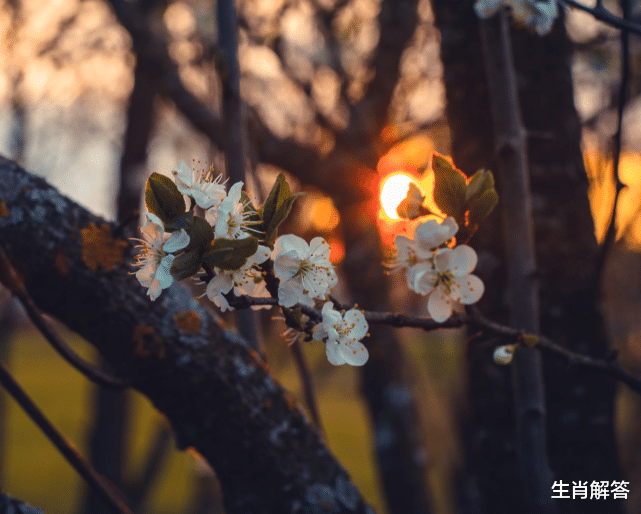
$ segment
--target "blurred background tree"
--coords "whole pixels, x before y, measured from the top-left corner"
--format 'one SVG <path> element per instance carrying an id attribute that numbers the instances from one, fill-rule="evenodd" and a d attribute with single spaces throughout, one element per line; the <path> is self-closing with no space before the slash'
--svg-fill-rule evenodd
<path id="1" fill-rule="evenodd" d="M 308 238 L 320 234 L 329 241 L 342 278 L 338 298 L 372 310 L 393 310 L 425 315 L 425 303 L 405 290 L 402 276 L 384 277 L 381 263 L 394 238 L 408 227 L 381 205 L 381 191 L 389 176 L 407 174 L 429 189 L 430 176 L 417 177 L 434 150 L 449 155 L 468 176 L 481 167 L 496 169 L 492 126 L 473 0 L 244 0 L 237 2 L 240 83 L 246 143 L 245 181 L 251 197 L 263 200 L 281 168 L 298 190 L 309 192 L 283 229 Z M 1 4 L 2 43 L 0 150 L 98 214 L 124 222 L 140 207 L 140 190 L 151 171 L 168 174 L 181 161 L 238 176 L 223 156 L 230 151 L 224 99 L 230 62 L 223 52 L 215 2 L 183 2 L 67 0 L 54 3 L 14 0 Z M 615 347 L 628 368 L 639 372 L 638 276 L 641 272 L 639 259 L 638 194 L 638 48 L 632 39 L 620 178 L 626 184 L 617 206 L 617 243 L 599 248 L 595 234 L 603 241 L 613 203 L 612 138 L 615 134 L 621 63 L 618 32 L 580 12 L 568 11 L 545 39 L 514 26 L 512 35 L 521 104 L 528 137 L 541 293 L 541 331 L 570 348 L 601 357 Z M 319 395 L 319 409 L 329 445 L 379 513 L 525 512 L 517 470 L 510 372 L 491 363 L 495 340 L 467 346 L 462 331 L 431 333 L 376 327 L 367 343 L 371 359 L 361 371 L 332 368 L 315 345 L 302 345 Z M 96 393 L 50 363 L 55 360 L 23 326 L 10 341 L 12 369 L 33 387 L 33 394 L 81 448 L 90 444 L 94 464 L 135 498 L 142 512 L 220 512 L 213 472 L 195 456 L 169 455 L 168 430 L 137 395 Z M 639 399 L 607 379 L 546 359 L 549 455 L 554 477 L 564 480 L 633 480 L 627 512 L 641 512 L 638 446 Z M 59 457 L 51 456 L 47 464 L 30 470 L 25 454 L 45 455 L 45 443 L 27 431 L 27 421 L 10 406 L 1 433 L 0 487 L 52 514 L 79 510 L 84 493 Z M 480 309 L 498 321 L 507 319 L 503 249 L 497 216 L 471 242 L 479 251 L 479 274 L 488 285 Z M 278 378 L 302 400 L 304 394 L 278 325 L 261 313 L 259 320 L 266 359 Z M 566 512 L 601 512 L 599 502 L 573 502 Z M 600 282 L 603 275 L 608 325 L 603 323 Z M 88 497 L 84 510 L 92 514 L 100 508 Z M 407 181 L 386 194 L 404 196 Z M 220 321 L 232 327 L 235 319 L 225 316 Z"/>

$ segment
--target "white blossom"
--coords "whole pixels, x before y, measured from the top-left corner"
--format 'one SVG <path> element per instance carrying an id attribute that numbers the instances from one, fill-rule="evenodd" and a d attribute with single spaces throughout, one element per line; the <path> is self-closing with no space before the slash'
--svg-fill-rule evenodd
<path id="1" fill-rule="evenodd" d="M 264 297 L 269 295 L 265 288 L 265 284 L 262 276 L 255 266 L 264 262 L 270 257 L 270 248 L 263 246 L 259 246 L 254 255 L 248 258 L 246 263 L 239 270 L 224 270 L 213 268 L 216 274 L 209 282 L 206 289 L 206 295 L 213 303 L 223 311 L 229 310 L 233 310 L 224 295 L 233 290 L 236 296 L 245 295 L 259 297 Z"/>
<path id="2" fill-rule="evenodd" d="M 356 309 L 351 309 L 343 314 L 333 309 L 333 302 L 326 302 L 322 309 L 322 323 L 315 325 L 313 332 L 313 339 L 320 340 L 326 338 L 326 352 L 329 362 L 334 365 L 349 364 L 353 366 L 362 366 L 368 359 L 368 351 L 360 340 L 367 335 L 368 325 L 362 312 Z"/>
<path id="3" fill-rule="evenodd" d="M 429 220 L 418 225 L 414 232 L 413 239 L 400 235 L 395 237 L 396 259 L 391 267 L 405 269 L 408 287 L 414 291 L 414 275 L 426 266 L 429 270 L 432 266 L 432 258 L 437 248 L 454 237 L 458 230 L 458 226 L 454 218 L 448 217 L 440 223 L 435 220 Z"/>
<path id="4" fill-rule="evenodd" d="M 141 242 L 137 247 L 143 248 L 142 252 L 136 256 L 135 265 L 141 268 L 135 274 L 141 285 L 148 288 L 148 294 L 153 302 L 158 297 L 162 290 L 170 286 L 174 280 L 170 272 L 175 257 L 172 253 L 183 249 L 189 244 L 190 238 L 184 229 L 175 232 L 167 239 L 163 238 L 165 234 L 163 222 L 155 214 L 147 213 L 149 222 L 141 228 L 143 239 L 134 239 Z"/>
<path id="5" fill-rule="evenodd" d="M 214 229 L 215 237 L 219 238 L 236 239 L 242 239 L 248 237 L 253 229 L 249 228 L 250 223 L 248 219 L 253 213 L 245 210 L 246 205 L 241 200 L 241 189 L 244 182 L 236 182 L 230 189 L 227 195 L 217 207 L 210 208 L 205 214 L 205 218 Z"/>
<path id="6" fill-rule="evenodd" d="M 225 196 L 225 186 L 222 182 L 222 173 L 212 181 L 211 170 L 206 172 L 203 170 L 192 170 L 181 160 L 177 170 L 172 170 L 178 190 L 182 193 L 194 199 L 197 205 L 203 209 L 207 209 L 219 203 Z"/>
<path id="7" fill-rule="evenodd" d="M 483 19 L 491 17 L 504 6 L 510 7 L 513 18 L 519 23 L 535 30 L 539 36 L 544 36 L 550 31 L 554 22 L 558 15 L 558 7 L 557 0 L 478 0 L 474 6 L 475 11 L 478 17 Z"/>
<path id="8" fill-rule="evenodd" d="M 453 217 L 448 217 L 441 222 L 432 219 L 422 223 L 417 226 L 414 233 L 414 238 L 420 255 L 425 255 L 429 257 L 429 253 L 437 248 L 444 243 L 453 238 L 458 231 L 458 226 Z"/>
<path id="9" fill-rule="evenodd" d="M 455 307 L 460 304 L 471 304 L 477 302 L 481 297 L 484 291 L 484 284 L 477 276 L 470 274 L 475 268 L 477 261 L 476 252 L 470 247 L 466 245 L 460 245 L 453 249 L 446 248 L 438 251 L 434 256 L 431 262 L 423 263 L 414 269 L 411 275 L 412 289 L 421 295 L 429 295 L 427 309 L 431 317 L 438 322 L 442 322 L 450 317 Z"/>
<path id="10" fill-rule="evenodd" d="M 314 299 L 321 299 L 325 297 L 336 283 L 337 279 L 333 266 L 329 260 L 330 247 L 326 241 L 320 237 L 314 238 L 309 245 L 300 237 L 290 234 L 279 237 L 276 241 L 272 255 L 274 262 L 274 273 L 280 280 L 278 295 L 280 305 L 286 307 L 292 307 L 298 302 L 312 307 Z"/>

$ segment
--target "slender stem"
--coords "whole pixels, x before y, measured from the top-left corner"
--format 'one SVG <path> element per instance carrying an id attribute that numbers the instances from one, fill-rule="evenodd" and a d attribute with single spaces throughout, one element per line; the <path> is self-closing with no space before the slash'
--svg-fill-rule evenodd
<path id="1" fill-rule="evenodd" d="M 641 35 L 641 25 L 618 17 L 614 15 L 603 6 L 601 2 L 597 2 L 596 8 L 589 7 L 575 0 L 558 0 L 559 4 L 563 6 L 571 6 L 589 13 L 596 19 L 604 22 L 616 28 L 625 29 L 634 34 Z"/>
<path id="2" fill-rule="evenodd" d="M 484 317 L 473 307 L 470 314 L 455 314 L 444 322 L 438 323 L 431 319 L 404 315 L 405 314 L 364 311 L 364 316 L 368 323 L 381 324 L 399 328 L 404 327 L 420 328 L 427 331 L 449 328 L 458 328 L 466 325 L 470 325 L 482 328 L 491 333 L 516 341 L 529 333 L 522 329 L 518 329 L 495 322 Z M 569 364 L 586 367 L 610 376 L 626 384 L 635 391 L 641 393 L 641 379 L 623 370 L 615 361 L 596 358 L 571 351 L 546 336 L 538 335 L 539 342 L 537 346 L 549 353 L 566 360 Z M 252 305 L 277 305 L 278 300 L 274 298 L 260 298 L 245 296 L 235 297 L 234 308 L 248 308 Z M 321 312 L 311 307 L 298 304 L 293 308 L 300 308 L 302 312 L 318 323 L 321 318 Z M 352 307 L 332 299 L 337 308 L 347 310 Z"/>
<path id="3" fill-rule="evenodd" d="M 92 381 L 102 386 L 114 389 L 121 389 L 127 386 L 125 382 L 88 363 L 79 357 L 64 341 L 45 318 L 28 293 L 18 274 L 11 264 L 3 249 L 0 247 L 0 281 L 22 304 L 30 319 L 56 351 L 70 364 Z"/>
<path id="4" fill-rule="evenodd" d="M 122 499 L 120 492 L 91 466 L 71 443 L 67 441 L 61 433 L 54 427 L 13 378 L 7 369 L 0 362 L 0 383 L 6 390 L 19 404 L 28 415 L 40 428 L 68 461 L 78 472 L 100 495 L 113 512 L 120 514 L 133 514 Z"/>

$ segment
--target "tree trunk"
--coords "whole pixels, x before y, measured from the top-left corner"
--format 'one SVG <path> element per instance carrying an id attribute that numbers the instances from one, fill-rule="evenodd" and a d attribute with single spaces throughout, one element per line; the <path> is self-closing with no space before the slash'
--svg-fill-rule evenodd
<path id="1" fill-rule="evenodd" d="M 598 251 L 587 194 L 587 182 L 580 151 L 580 123 L 574 107 L 570 67 L 571 48 L 562 21 L 557 21 L 551 34 L 542 39 L 519 29 L 512 29 L 513 46 L 523 117 L 529 136 L 528 140 L 541 301 L 541 332 L 573 350 L 604 357 L 608 349 L 601 316 L 596 264 Z M 613 407 L 614 383 L 587 371 L 571 368 L 546 358 L 544 368 L 548 415 L 548 448 L 554 479 L 564 481 L 620 479 L 613 429 Z M 523 512 L 523 496 L 519 485 L 515 451 L 513 402 L 509 371 L 492 364 L 492 347 L 480 348 L 476 345 L 468 351 L 470 383 L 467 453 L 471 474 L 460 478 L 465 488 L 475 492 L 484 512 L 493 514 Z M 493 132 L 476 19 L 471 0 L 433 0 L 436 23 L 441 32 L 441 49 L 447 98 L 447 112 L 452 135 L 452 154 L 456 165 L 469 175 L 481 167 L 496 169 L 492 154 Z M 504 295 L 506 281 L 502 237 L 494 228 L 499 224 L 496 212 L 474 238 L 473 244 L 479 251 L 478 273 L 487 285 L 480 306 L 484 313 L 495 319 L 505 321 L 508 313 Z M 603 512 L 603 506 L 595 502 L 565 501 L 559 507 L 564 513 Z M 607 507 L 618 513 L 619 504 L 611 502 Z"/>
<path id="2" fill-rule="evenodd" d="M 97 348 L 114 373 L 150 399 L 170 420 L 180 449 L 193 447 L 211 464 L 219 476 L 227 514 L 301 513 L 306 506 L 309 512 L 326 512 L 327 507 L 340 514 L 371 512 L 346 473 L 323 444 L 318 434 L 241 338 L 221 328 L 184 288 L 177 283 L 152 303 L 134 276 L 128 273 L 134 254 L 132 244 L 112 235 L 113 226 L 64 197 L 42 179 L 32 176 L 10 161 L 0 158 L 0 202 L 6 215 L 0 217 L 0 243 L 38 306 L 77 332 Z"/>

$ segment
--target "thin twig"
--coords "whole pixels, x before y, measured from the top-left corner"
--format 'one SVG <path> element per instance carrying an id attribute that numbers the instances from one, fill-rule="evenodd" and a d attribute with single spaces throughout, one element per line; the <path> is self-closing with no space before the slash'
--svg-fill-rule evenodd
<path id="1" fill-rule="evenodd" d="M 78 472 L 96 491 L 113 511 L 119 514 L 133 514 L 124 501 L 120 492 L 106 478 L 101 475 L 86 461 L 75 447 L 54 427 L 13 378 L 7 369 L 0 362 L 0 383 L 6 390 L 19 404 L 28 415 L 34 421 L 68 461 Z"/>
<path id="2" fill-rule="evenodd" d="M 0 282 L 20 301 L 31 320 L 57 352 L 70 364 L 92 381 L 102 386 L 114 389 L 121 389 L 127 386 L 123 381 L 88 363 L 78 356 L 57 333 L 52 326 L 45 318 L 28 293 L 18 274 L 10 262 L 3 249 L 0 247 Z"/>
<path id="3" fill-rule="evenodd" d="M 607 24 L 620 29 L 624 29 L 641 36 L 641 25 L 616 16 L 606 9 L 600 0 L 595 7 L 589 7 L 575 0 L 558 0 L 559 4 L 563 6 L 569 6 L 574 7 L 589 13 L 596 19 L 604 22 Z"/>
<path id="4" fill-rule="evenodd" d="M 459 328 L 465 325 L 472 325 L 486 330 L 492 333 L 517 341 L 523 337 L 527 332 L 492 321 L 482 316 L 476 308 L 471 308 L 468 314 L 455 314 L 443 323 L 439 323 L 431 319 L 406 315 L 398 313 L 388 313 L 368 311 L 363 311 L 365 319 L 370 323 L 389 325 L 395 327 L 411 327 L 431 331 L 446 328 Z M 641 393 L 641 378 L 631 374 L 620 367 L 615 361 L 600 359 L 571 351 L 553 340 L 543 335 L 533 334 L 538 336 L 539 342 L 538 346 L 549 353 L 562 358 L 570 364 L 589 368 L 608 375 L 626 384 L 635 391 Z M 247 308 L 253 305 L 278 305 L 278 300 L 274 298 L 264 298 L 241 296 L 233 299 L 233 306 L 240 309 Z M 293 307 L 298 308 L 313 321 L 320 322 L 322 316 L 320 310 L 299 304 Z M 337 308 L 347 310 L 354 307 L 341 303 L 330 297 Z"/>

